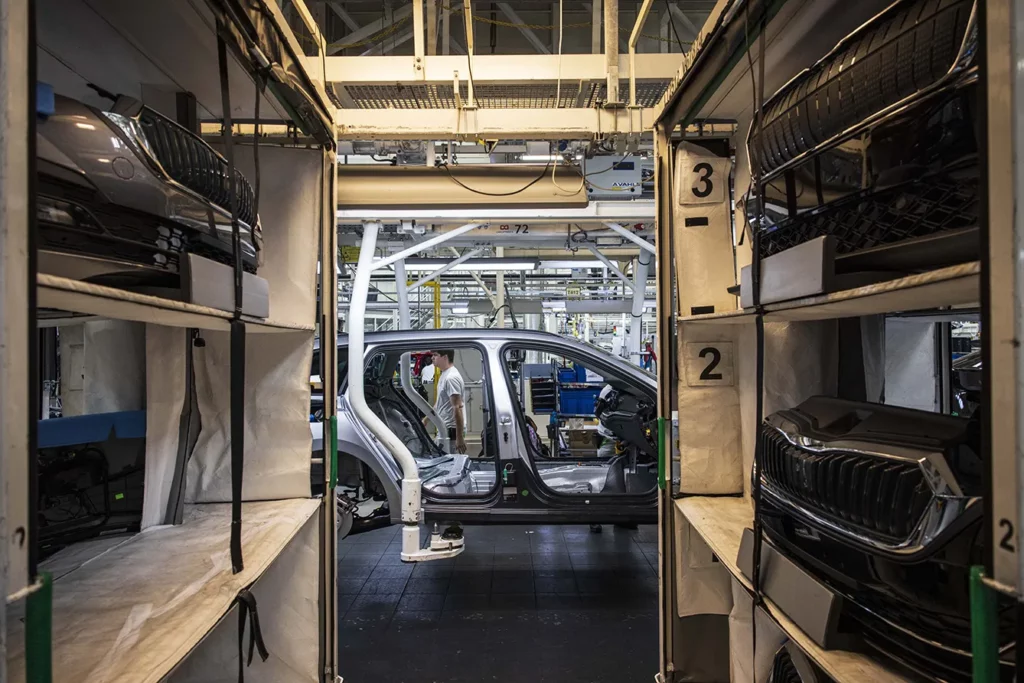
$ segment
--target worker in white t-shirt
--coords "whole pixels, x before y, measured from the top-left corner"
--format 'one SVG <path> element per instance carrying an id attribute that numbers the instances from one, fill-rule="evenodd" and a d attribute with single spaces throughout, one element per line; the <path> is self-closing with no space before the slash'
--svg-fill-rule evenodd
<path id="1" fill-rule="evenodd" d="M 430 360 L 421 370 L 420 376 L 422 384 L 433 384 L 435 377 L 435 367 Z"/>
<path id="2" fill-rule="evenodd" d="M 434 406 L 434 411 L 445 424 L 448 432 L 447 436 L 455 445 L 455 450 L 459 453 L 466 453 L 467 449 L 465 438 L 465 416 L 463 399 L 465 388 L 465 384 L 460 372 L 454 365 L 454 349 L 432 350 L 432 364 L 442 371 L 436 387 L 436 398 Z"/>

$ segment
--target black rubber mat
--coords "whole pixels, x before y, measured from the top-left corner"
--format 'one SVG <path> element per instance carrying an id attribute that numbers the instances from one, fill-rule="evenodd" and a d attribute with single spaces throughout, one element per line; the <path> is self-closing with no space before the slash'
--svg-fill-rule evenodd
<path id="1" fill-rule="evenodd" d="M 411 565 L 400 562 L 398 527 L 382 529 L 344 539 L 339 546 L 339 674 L 353 683 L 449 683 L 489 681 L 500 683 L 626 683 L 652 680 L 657 668 L 657 527 L 645 526 L 632 530 L 605 525 L 599 534 L 584 526 L 507 526 L 467 527 L 467 550 L 456 559 Z"/>

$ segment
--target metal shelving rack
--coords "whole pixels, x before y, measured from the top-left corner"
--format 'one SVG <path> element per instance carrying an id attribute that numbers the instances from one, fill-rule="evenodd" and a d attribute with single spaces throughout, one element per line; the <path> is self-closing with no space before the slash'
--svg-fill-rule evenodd
<path id="1" fill-rule="evenodd" d="M 908 680 L 887 663 L 862 654 L 819 647 L 778 605 L 767 599 L 740 568 L 737 558 L 743 533 L 755 524 L 750 471 L 759 423 L 753 416 L 774 410 L 759 402 L 756 388 L 767 379 L 755 356 L 764 353 L 764 367 L 774 363 L 797 373 L 799 355 L 813 355 L 820 342 L 809 332 L 800 339 L 787 339 L 781 329 L 812 330 L 816 322 L 887 313 L 980 306 L 983 311 L 985 382 L 992 408 L 988 414 L 991 462 L 987 533 L 993 553 L 978 584 L 1015 594 L 1024 580 L 1016 554 L 1016 530 L 1024 521 L 1017 498 L 1021 487 L 1019 398 L 1023 357 L 1016 341 L 1024 332 L 1021 296 L 1024 271 L 1013 256 L 1024 242 L 1024 221 L 1014 213 L 1016 197 L 1024 196 L 1023 176 L 1014 166 L 1015 151 L 1020 149 L 1016 106 L 1023 91 L 1010 56 L 1021 34 L 1021 17 L 1012 15 L 1010 2 L 981 2 L 980 24 L 987 35 L 987 65 L 982 66 L 988 105 L 988 231 L 981 260 L 872 285 L 742 310 L 732 297 L 712 312 L 692 311 L 680 304 L 680 268 L 705 262 L 738 268 L 752 260 L 749 242 L 739 240 L 740 226 L 721 253 L 706 251 L 681 255 L 677 245 L 682 226 L 676 216 L 679 177 L 690 170 L 677 167 L 678 129 L 712 115 L 719 120 L 736 120 L 741 133 L 734 136 L 736 188 L 745 187 L 749 178 L 744 137 L 756 107 L 751 90 L 751 67 L 758 74 L 760 53 L 765 58 L 764 88 L 765 98 L 829 51 L 842 38 L 891 3 L 840 4 L 828 0 L 719 2 L 662 100 L 655 128 L 658 260 L 671 266 L 658 269 L 659 405 L 661 472 L 676 472 L 680 444 L 668 436 L 674 419 L 685 440 L 690 419 L 709 420 L 710 414 L 688 415 L 680 406 L 680 390 L 687 386 L 686 344 L 698 340 L 727 341 L 735 351 L 731 360 L 738 397 L 736 424 L 718 437 L 722 443 L 734 439 L 742 455 L 740 493 L 700 492 L 690 483 L 663 474 L 659 507 L 661 574 L 661 654 L 658 681 L 670 683 L 700 664 L 700 649 L 713 650 L 705 633 L 719 633 L 698 617 L 678 617 L 683 546 L 695 532 L 731 578 L 734 596 L 745 595 L 759 603 L 756 611 L 837 681 Z M 975 680 L 995 680 L 995 641 L 980 641 L 987 649 Z M 729 641 L 748 639 L 741 657 L 750 667 L 750 633 L 729 636 Z M 991 612 L 974 629 L 992 634 Z M 711 299 L 721 282 L 716 281 L 699 294 Z M 726 389 L 708 385 L 706 396 Z M 770 344 L 757 334 L 761 325 Z M 721 278 L 735 283 L 730 271 Z"/>
<path id="2" fill-rule="evenodd" d="M 0 402 L 4 500 L 2 573 L 7 606 L 0 614 L 0 681 L 208 680 L 211 668 L 241 664 L 239 623 L 259 604 L 270 663 L 254 662 L 244 671 L 249 680 L 336 681 L 336 584 L 335 447 L 324 471 L 321 495 L 312 495 L 309 477 L 288 496 L 259 492 L 263 477 L 256 471 L 232 484 L 237 464 L 231 457 L 233 435 L 246 432 L 245 415 L 273 372 L 293 366 L 298 381 L 308 387 L 309 361 L 315 334 L 333 340 L 337 333 L 335 130 L 324 82 L 303 68 L 306 57 L 276 2 L 162 0 L 158 3 L 72 2 L 5 0 L 0 5 L 0 226 Z M 93 97 L 90 78 L 108 90 L 161 99 L 160 85 L 193 94 L 203 111 L 230 124 L 227 112 L 253 120 L 253 92 L 266 103 L 263 119 L 292 121 L 314 141 L 302 148 L 266 143 L 258 162 L 251 140 L 222 138 L 226 151 L 234 146 L 234 163 L 262 168 L 267 258 L 259 273 L 271 284 L 271 315 L 268 319 L 36 273 L 33 233 L 34 153 L 37 79 L 78 100 Z M 231 391 L 210 400 L 237 408 L 222 441 L 195 448 L 188 458 L 221 463 L 225 475 L 194 482 L 181 519 L 165 518 L 106 551 L 50 577 L 33 554 L 35 421 L 33 385 L 36 307 L 104 319 L 134 321 L 184 342 L 189 330 L 223 352 L 224 363 L 207 368 L 228 375 L 227 365 L 247 368 Z M 250 431 L 242 460 L 252 467 L 265 457 L 293 458 L 296 470 L 308 472 L 313 460 L 297 445 L 288 454 Z M 326 431 L 333 425 L 338 378 L 334 344 L 321 353 Z M 326 45 L 300 0 L 295 3 L 322 54 Z M 290 398 L 306 401 L 294 414 L 308 415 L 308 393 L 294 392 Z M 270 80 L 270 90 L 260 95 L 255 80 Z M 218 66 L 218 47 L 227 57 Z M 296 433 L 310 429 L 303 419 Z M 150 420 L 159 407 L 149 405 Z"/>

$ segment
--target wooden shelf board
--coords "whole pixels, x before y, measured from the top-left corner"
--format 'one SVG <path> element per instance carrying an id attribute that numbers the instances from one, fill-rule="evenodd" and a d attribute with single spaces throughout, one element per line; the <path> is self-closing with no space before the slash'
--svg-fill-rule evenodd
<path id="1" fill-rule="evenodd" d="M 766 305 L 765 322 L 820 320 L 931 309 L 940 307 L 977 305 L 980 300 L 980 262 L 970 262 L 852 289 Z M 718 313 L 679 318 L 679 323 L 738 324 L 755 321 L 752 308 Z"/>
<path id="2" fill-rule="evenodd" d="M 55 309 L 105 318 L 151 323 L 177 327 L 191 327 L 210 330 L 228 330 L 232 316 L 231 312 L 165 298 L 123 290 L 42 273 L 37 275 L 37 305 L 41 308 Z M 256 332 L 314 331 L 314 324 L 296 325 L 243 316 L 248 330 Z"/>
<path id="3" fill-rule="evenodd" d="M 675 500 L 676 509 L 687 518 L 694 529 L 704 540 L 730 574 L 749 591 L 753 590 L 752 582 L 738 569 L 737 558 L 743 531 L 752 525 L 753 513 L 750 501 L 739 497 L 718 497 L 694 496 Z M 824 650 L 793 622 L 770 600 L 765 597 L 765 609 L 782 630 L 827 673 L 837 681 L 885 683 L 909 681 L 872 658 L 858 653 L 838 650 Z"/>
<path id="4" fill-rule="evenodd" d="M 687 518 L 692 526 L 705 541 L 719 560 L 735 578 L 749 590 L 754 590 L 751 582 L 743 575 L 738 566 L 737 559 L 743 530 L 752 525 L 753 513 L 750 501 L 743 497 L 705 496 L 692 496 L 675 500 L 677 510 Z"/>
<path id="5" fill-rule="evenodd" d="M 233 575 L 229 554 L 231 503 L 187 505 L 183 524 L 152 527 L 78 565 L 55 581 L 52 606 L 54 683 L 94 682 L 151 683 L 162 680 L 230 610 L 238 592 L 254 583 L 322 504 L 319 498 L 242 503 L 244 570 Z M 9 675 L 14 683 L 26 680 L 23 620 L 10 613 L 7 623 Z"/>

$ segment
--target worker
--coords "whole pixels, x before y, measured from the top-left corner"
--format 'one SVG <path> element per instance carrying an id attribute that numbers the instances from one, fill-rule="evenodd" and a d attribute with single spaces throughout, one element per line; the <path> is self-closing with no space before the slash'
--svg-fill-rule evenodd
<path id="1" fill-rule="evenodd" d="M 601 438 L 597 454 L 598 458 L 609 458 L 614 457 L 617 453 L 616 445 L 618 440 L 614 432 L 605 426 L 600 417 L 607 407 L 614 389 L 611 385 L 606 384 L 602 389 L 596 402 L 595 410 L 595 414 L 598 419 L 597 431 Z"/>
<path id="2" fill-rule="evenodd" d="M 467 452 L 465 437 L 465 417 L 463 396 L 465 391 L 465 384 L 461 374 L 454 364 L 454 350 L 445 349 L 431 351 L 431 359 L 434 366 L 442 371 L 436 387 L 436 398 L 433 410 L 445 424 L 449 441 L 454 443 L 456 452 L 463 454 Z"/>

